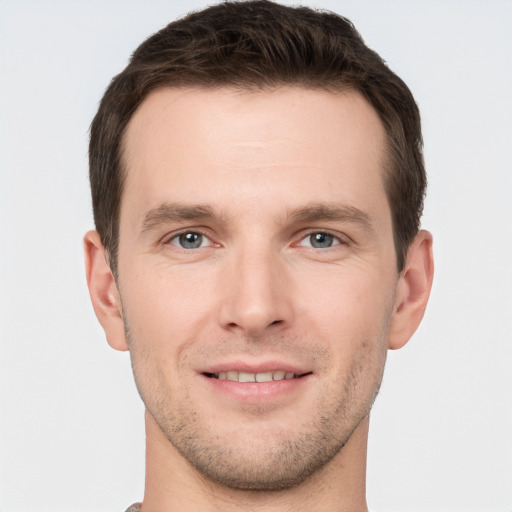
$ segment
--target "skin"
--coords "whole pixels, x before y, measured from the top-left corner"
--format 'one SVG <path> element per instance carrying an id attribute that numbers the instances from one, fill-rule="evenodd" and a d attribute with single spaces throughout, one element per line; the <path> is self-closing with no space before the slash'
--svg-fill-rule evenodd
<path id="1" fill-rule="evenodd" d="M 110 272 L 108 258 L 96 232 L 89 232 L 85 238 L 87 276 L 93 305 L 111 346 L 119 350 L 130 350 L 136 383 L 146 406 L 147 471 L 143 511 L 176 510 L 338 511 L 366 512 L 365 471 L 369 411 L 380 386 L 387 350 L 404 346 L 421 321 L 431 286 L 433 269 L 430 233 L 421 230 L 410 248 L 404 271 L 397 274 L 390 209 L 383 183 L 386 149 L 385 131 L 374 109 L 355 91 L 337 94 L 284 86 L 272 91 L 249 92 L 226 89 L 161 89 L 152 93 L 135 113 L 125 135 L 125 163 L 127 174 L 120 215 L 119 274 L 117 283 Z M 301 377 L 291 380 L 243 384 L 211 378 L 212 374 L 231 369 L 255 373 L 284 369 Z M 185 234 L 199 242 L 196 248 L 183 248 Z"/>

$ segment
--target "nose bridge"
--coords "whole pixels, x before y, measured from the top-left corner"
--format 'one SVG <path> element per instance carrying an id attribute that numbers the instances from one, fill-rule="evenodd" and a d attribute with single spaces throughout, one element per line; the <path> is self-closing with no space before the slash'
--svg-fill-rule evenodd
<path id="1" fill-rule="evenodd" d="M 284 264 L 278 252 L 274 250 L 268 240 L 264 243 L 257 243 L 253 240 L 250 244 L 240 246 L 233 250 L 225 269 L 225 274 L 223 287 L 224 291 L 221 309 L 221 321 L 224 327 L 230 329 L 238 329 L 253 337 L 262 335 L 268 327 L 289 323 L 291 311 L 285 277 Z"/>

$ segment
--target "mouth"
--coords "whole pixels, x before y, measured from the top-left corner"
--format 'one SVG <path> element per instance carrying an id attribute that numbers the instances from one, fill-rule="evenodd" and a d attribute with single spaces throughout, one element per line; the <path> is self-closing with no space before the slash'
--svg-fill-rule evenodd
<path id="1" fill-rule="evenodd" d="M 307 368 L 294 365 L 284 362 L 271 361 L 261 362 L 234 361 L 213 365 L 209 368 L 203 368 L 200 374 L 204 382 L 213 393 L 215 397 L 228 397 L 228 404 L 232 404 L 231 400 L 235 400 L 235 403 L 248 405 L 279 404 L 286 404 L 287 400 L 293 402 L 302 390 L 308 389 L 307 384 L 313 376 L 314 372 Z"/>
<path id="2" fill-rule="evenodd" d="M 232 370 L 230 371 L 222 371 L 218 373 L 211 373 L 205 372 L 202 374 L 209 378 L 244 383 L 249 383 L 260 382 L 258 383 L 277 381 L 299 379 L 311 374 L 313 372 L 308 372 L 300 374 L 284 371 L 286 370 L 278 370 L 255 373 Z"/>

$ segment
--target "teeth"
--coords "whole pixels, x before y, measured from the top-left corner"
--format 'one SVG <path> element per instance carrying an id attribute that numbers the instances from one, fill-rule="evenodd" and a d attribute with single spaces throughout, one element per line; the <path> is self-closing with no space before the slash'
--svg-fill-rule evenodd
<path id="1" fill-rule="evenodd" d="M 256 375 L 252 373 L 243 372 L 239 372 L 239 376 L 238 381 L 241 382 L 255 382 L 256 380 Z"/>
<path id="2" fill-rule="evenodd" d="M 262 372 L 264 373 L 260 373 L 256 374 L 255 378 L 257 382 L 268 382 L 273 380 L 273 377 L 272 372 Z"/>
<path id="3" fill-rule="evenodd" d="M 273 380 L 282 380 L 285 378 L 286 374 L 286 372 L 284 371 L 275 371 L 273 375 Z"/>
<path id="4" fill-rule="evenodd" d="M 220 380 L 226 380 L 245 383 L 252 382 L 266 382 L 283 380 L 287 380 L 295 378 L 295 374 L 292 372 L 287 372 L 280 370 L 272 371 L 257 373 L 242 372 L 232 371 L 222 372 L 213 375 Z"/>

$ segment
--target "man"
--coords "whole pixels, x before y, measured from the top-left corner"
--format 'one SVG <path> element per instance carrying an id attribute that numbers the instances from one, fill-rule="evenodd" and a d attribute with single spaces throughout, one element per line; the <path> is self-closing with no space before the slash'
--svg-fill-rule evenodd
<path id="1" fill-rule="evenodd" d="M 336 15 L 260 1 L 220 4 L 172 23 L 139 46 L 126 69 L 111 82 L 91 127 L 90 172 L 96 229 L 85 235 L 87 279 L 94 308 L 112 348 L 130 351 L 136 384 L 146 407 L 147 457 L 145 500 L 129 509 L 146 512 L 236 510 L 273 511 L 366 511 L 365 474 L 369 413 L 380 386 L 387 350 L 403 347 L 419 325 L 428 299 L 433 273 L 431 234 L 419 229 L 426 180 L 422 158 L 419 113 L 409 89 L 362 40 L 350 22 Z"/>

